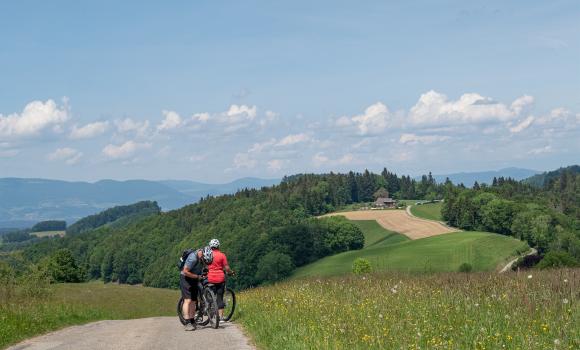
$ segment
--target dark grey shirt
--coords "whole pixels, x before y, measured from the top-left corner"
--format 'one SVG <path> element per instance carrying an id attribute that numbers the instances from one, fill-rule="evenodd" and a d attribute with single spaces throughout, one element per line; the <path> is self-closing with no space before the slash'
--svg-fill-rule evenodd
<path id="1" fill-rule="evenodd" d="M 187 267 L 190 272 L 199 275 L 202 273 L 203 267 L 204 265 L 202 261 L 198 257 L 198 252 L 201 250 L 196 250 L 189 255 L 185 262 L 184 267 Z M 181 271 L 181 275 L 185 275 L 183 271 Z"/>

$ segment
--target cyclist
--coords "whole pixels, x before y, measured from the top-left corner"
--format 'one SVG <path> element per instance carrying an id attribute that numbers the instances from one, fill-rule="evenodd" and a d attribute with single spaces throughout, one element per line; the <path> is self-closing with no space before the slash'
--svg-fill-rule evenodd
<path id="1" fill-rule="evenodd" d="M 184 300 L 183 307 L 183 314 L 186 319 L 185 330 L 192 331 L 196 329 L 195 317 L 198 292 L 198 284 L 202 277 L 204 266 L 211 264 L 213 257 L 213 252 L 211 248 L 205 247 L 206 248 L 196 250 L 189 255 L 184 263 L 183 268 L 180 274 L 180 287 L 182 296 Z"/>
<path id="2" fill-rule="evenodd" d="M 225 305 L 223 299 L 225 288 L 225 276 L 224 271 L 230 275 L 234 274 L 229 265 L 225 254 L 219 250 L 220 244 L 219 239 L 213 239 L 208 243 L 213 252 L 213 262 L 208 265 L 208 282 L 213 284 L 216 292 L 217 301 L 220 319 L 223 319 Z"/>

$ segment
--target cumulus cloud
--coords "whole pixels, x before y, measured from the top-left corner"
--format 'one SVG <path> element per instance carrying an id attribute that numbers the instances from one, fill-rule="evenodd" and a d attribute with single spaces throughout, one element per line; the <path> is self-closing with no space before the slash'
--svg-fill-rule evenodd
<path id="1" fill-rule="evenodd" d="M 16 138 L 36 135 L 47 128 L 56 127 L 65 122 L 69 119 L 69 114 L 65 99 L 64 106 L 58 106 L 54 101 L 49 99 L 45 102 L 39 101 L 33 101 L 26 105 L 21 113 L 16 113 L 5 116 L 0 113 L 0 137 L 12 138 Z"/>
<path id="2" fill-rule="evenodd" d="M 357 115 L 351 118 L 343 116 L 336 120 L 336 125 L 340 127 L 348 127 L 352 125 L 356 126 L 357 130 L 360 135 L 377 134 L 382 132 L 387 126 L 390 113 L 386 105 L 380 102 L 378 102 L 366 108 L 363 114 Z"/>
<path id="3" fill-rule="evenodd" d="M 267 162 L 267 164 L 268 170 L 272 172 L 277 172 L 281 170 L 284 166 L 286 161 L 285 160 L 277 159 L 273 159 Z"/>
<path id="4" fill-rule="evenodd" d="M 257 106 L 238 105 L 234 104 L 229 107 L 228 111 L 224 113 L 225 121 L 231 123 L 235 123 L 246 120 L 252 120 L 256 117 L 257 113 Z"/>
<path id="5" fill-rule="evenodd" d="M 197 122 L 205 123 L 209 121 L 211 117 L 209 113 L 197 113 L 193 115 L 192 115 L 191 119 L 194 121 L 199 121 Z"/>
<path id="6" fill-rule="evenodd" d="M 148 120 L 142 121 L 136 121 L 130 118 L 126 118 L 121 120 L 116 120 L 114 122 L 118 132 L 121 133 L 135 132 L 141 135 L 146 133 L 149 128 L 150 124 Z"/>
<path id="7" fill-rule="evenodd" d="M 519 123 L 509 129 L 511 133 L 518 133 L 526 129 L 533 123 L 534 119 L 534 117 L 533 116 L 529 116 L 523 120 Z"/>
<path id="8" fill-rule="evenodd" d="M 517 99 L 509 106 L 492 100 L 476 93 L 471 93 L 463 94 L 457 101 L 450 100 L 443 94 L 431 90 L 429 92 L 422 94 L 419 100 L 410 110 L 408 118 L 414 125 L 441 125 L 468 124 L 490 122 L 503 122 L 512 120 L 517 118 L 523 110 L 533 103 L 533 98 L 530 96 L 523 96 Z"/>
<path id="9" fill-rule="evenodd" d="M 399 143 L 404 144 L 416 144 L 420 143 L 425 144 L 432 144 L 432 143 L 445 141 L 450 139 L 450 136 L 436 135 L 418 135 L 410 133 L 405 133 L 400 136 Z"/>
<path id="10" fill-rule="evenodd" d="M 537 148 L 531 149 L 528 153 L 528 154 L 535 155 L 539 155 L 553 152 L 552 148 L 550 145 L 546 145 L 548 146 Z"/>
<path id="11" fill-rule="evenodd" d="M 109 144 L 103 148 L 102 153 L 109 158 L 114 159 L 125 159 L 130 157 L 134 155 L 138 150 L 146 149 L 151 147 L 151 143 L 138 143 L 134 141 L 128 141 L 120 145 Z"/>
<path id="12" fill-rule="evenodd" d="M 353 163 L 354 159 L 354 154 L 348 153 L 336 159 L 332 159 L 321 152 L 317 152 L 312 158 L 312 163 L 315 167 L 319 167 L 337 165 L 347 165 Z"/>
<path id="13" fill-rule="evenodd" d="M 109 124 L 108 120 L 103 122 L 98 122 L 90 123 L 86 125 L 81 127 L 73 126 L 70 135 L 69 135 L 71 139 L 81 139 L 92 138 L 99 135 L 103 134 L 107 129 Z"/>
<path id="14" fill-rule="evenodd" d="M 53 152 L 47 155 L 47 159 L 50 161 L 64 161 L 66 164 L 71 165 L 76 164 L 80 160 L 83 155 L 83 153 L 77 150 L 72 148 L 65 147 L 63 148 L 58 148 Z"/>
<path id="15" fill-rule="evenodd" d="M 235 168 L 240 169 L 251 169 L 255 167 L 258 161 L 252 158 L 251 158 L 249 154 L 247 153 L 237 153 L 234 157 L 233 163 Z"/>
<path id="16" fill-rule="evenodd" d="M 286 146 L 308 141 L 310 138 L 307 134 L 303 133 L 298 133 L 300 134 L 292 134 L 285 137 L 280 140 L 276 145 L 277 146 Z"/>
<path id="17" fill-rule="evenodd" d="M 163 110 L 162 112 L 164 116 L 164 117 L 163 121 L 157 126 L 158 131 L 163 131 L 175 129 L 181 126 L 183 121 L 179 114 L 174 111 Z"/>

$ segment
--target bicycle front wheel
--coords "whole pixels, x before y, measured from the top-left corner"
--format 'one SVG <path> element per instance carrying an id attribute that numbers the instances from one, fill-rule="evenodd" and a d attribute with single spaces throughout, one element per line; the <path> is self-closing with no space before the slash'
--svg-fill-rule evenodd
<path id="1" fill-rule="evenodd" d="M 229 321 L 232 317 L 235 311 L 236 303 L 236 299 L 235 294 L 233 290 L 229 288 L 228 287 L 224 293 L 223 300 L 225 305 L 224 310 L 224 316 L 223 321 Z"/>
<path id="2" fill-rule="evenodd" d="M 205 305 L 205 310 L 212 328 L 217 329 L 219 326 L 219 316 L 217 302 L 215 294 L 210 288 L 205 288 L 203 294 L 204 301 Z"/>

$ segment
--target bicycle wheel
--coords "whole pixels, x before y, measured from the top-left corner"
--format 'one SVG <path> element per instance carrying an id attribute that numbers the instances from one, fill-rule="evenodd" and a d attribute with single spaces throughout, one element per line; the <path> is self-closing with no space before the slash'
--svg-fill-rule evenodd
<path id="1" fill-rule="evenodd" d="M 205 288 L 203 294 L 204 301 L 206 308 L 206 313 L 212 328 L 217 329 L 219 326 L 219 316 L 216 297 L 214 292 L 209 288 Z"/>
<path id="2" fill-rule="evenodd" d="M 224 310 L 224 317 L 223 321 L 229 321 L 232 317 L 235 311 L 236 303 L 236 299 L 235 294 L 232 289 L 229 288 L 228 287 L 224 293 L 223 300 L 225 305 Z"/>
<path id="3" fill-rule="evenodd" d="M 183 315 L 183 307 L 184 299 L 182 298 L 180 298 L 177 304 L 177 314 L 181 323 L 184 325 L 186 324 L 186 320 L 184 316 Z"/>

